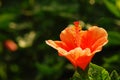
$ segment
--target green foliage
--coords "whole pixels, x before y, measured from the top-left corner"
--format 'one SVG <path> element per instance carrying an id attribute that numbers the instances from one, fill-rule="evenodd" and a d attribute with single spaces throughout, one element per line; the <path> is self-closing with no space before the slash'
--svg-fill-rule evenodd
<path id="1" fill-rule="evenodd" d="M 105 69 L 101 67 L 91 63 L 90 66 L 89 72 L 88 73 L 90 77 L 90 80 L 111 80 L 109 74 Z"/>
<path id="2" fill-rule="evenodd" d="M 108 9 L 117 17 L 120 18 L 120 6 L 117 5 L 120 5 L 120 0 L 110 0 L 112 1 L 107 0 L 103 0 Z"/>
<path id="3" fill-rule="evenodd" d="M 8 28 L 9 23 L 13 21 L 15 18 L 15 14 L 9 13 L 3 13 L 5 14 L 1 14 L 0 17 L 0 26 L 1 24 L 0 29 L 4 29 Z"/>
<path id="4" fill-rule="evenodd" d="M 112 72 L 109 76 L 108 70 L 107 72 L 103 67 L 101 67 L 92 63 L 90 63 L 88 69 L 84 70 L 84 71 L 80 69 L 78 70 L 77 68 L 77 70 L 74 74 L 72 78 L 69 80 L 119 80 L 120 78 L 120 77 L 116 71 L 115 70 L 113 71 Z"/>
<path id="5" fill-rule="evenodd" d="M 118 74 L 115 70 L 113 70 L 110 76 L 111 76 L 111 80 L 120 80 L 120 76 Z"/>
<path id="6" fill-rule="evenodd" d="M 84 70 L 78 70 L 77 68 L 77 72 L 75 72 L 71 80 L 111 80 L 108 72 L 103 68 L 94 64 L 90 63 L 89 68 L 88 66 L 88 70 L 82 71 Z M 87 76 L 87 77 L 86 78 L 86 76 Z"/>

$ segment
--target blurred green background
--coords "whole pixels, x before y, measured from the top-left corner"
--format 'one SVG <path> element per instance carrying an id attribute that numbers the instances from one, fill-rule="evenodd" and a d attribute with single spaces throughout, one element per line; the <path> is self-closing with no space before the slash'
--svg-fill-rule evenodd
<path id="1" fill-rule="evenodd" d="M 73 66 L 71 65 L 69 61 L 62 57 L 59 57 L 56 50 L 45 44 L 45 40 L 51 39 L 54 40 L 59 40 L 59 35 L 62 30 L 70 24 L 77 20 L 81 21 L 83 25 L 84 26 L 95 25 L 100 26 L 106 29 L 109 35 L 109 43 L 105 46 L 104 47 L 102 51 L 96 54 L 92 61 L 94 63 L 103 67 L 109 71 L 116 70 L 120 75 L 120 20 L 120 0 L 0 0 L 0 80 L 68 80 L 68 78 L 72 77 L 72 76 L 74 72 Z"/>

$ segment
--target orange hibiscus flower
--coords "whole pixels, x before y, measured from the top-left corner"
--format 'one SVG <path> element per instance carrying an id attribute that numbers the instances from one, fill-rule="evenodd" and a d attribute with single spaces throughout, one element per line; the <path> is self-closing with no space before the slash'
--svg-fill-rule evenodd
<path id="1" fill-rule="evenodd" d="M 46 40 L 46 43 L 50 46 L 54 48 L 58 51 L 59 55 L 62 56 L 66 57 L 66 58 L 76 67 L 74 68 L 79 67 L 83 70 L 85 70 L 87 66 L 90 62 L 92 58 L 95 54 L 97 52 L 101 51 L 102 47 L 108 42 L 107 38 L 108 36 L 107 32 L 102 28 L 95 26 L 89 27 L 88 30 L 82 30 L 82 27 L 78 24 L 80 23 L 76 21 L 73 26 L 69 26 L 62 31 L 60 35 L 60 37 L 61 41 Z"/>

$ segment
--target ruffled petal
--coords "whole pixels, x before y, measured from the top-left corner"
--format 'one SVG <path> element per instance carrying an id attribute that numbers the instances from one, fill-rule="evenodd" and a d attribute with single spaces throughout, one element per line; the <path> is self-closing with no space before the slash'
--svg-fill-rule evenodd
<path id="1" fill-rule="evenodd" d="M 56 44 L 55 41 L 51 40 L 47 40 L 45 41 L 46 43 L 47 44 L 52 47 L 56 49 L 60 46 Z"/>
<path id="2" fill-rule="evenodd" d="M 64 55 L 62 56 L 65 56 L 75 67 L 79 66 L 81 69 L 85 69 L 89 62 L 90 62 L 93 55 L 91 55 L 90 50 L 91 49 L 85 48 L 87 49 L 83 50 L 79 47 L 77 48 L 76 48 L 72 50 Z M 88 59 L 87 60 L 87 58 L 88 58 Z"/>
<path id="3" fill-rule="evenodd" d="M 59 47 L 65 49 L 63 50 L 69 51 L 69 46 L 68 46 L 62 41 L 54 41 Z"/>
<path id="4" fill-rule="evenodd" d="M 47 42 L 45 43 L 57 50 L 60 56 L 65 55 L 63 54 L 67 53 L 67 49 L 66 51 L 67 47 L 63 42 L 59 41 L 48 40 L 44 42 Z"/>
<path id="5" fill-rule="evenodd" d="M 86 31 L 82 37 L 81 44 L 80 44 L 82 49 L 89 48 L 90 48 L 91 52 L 97 52 L 101 50 L 102 46 L 106 44 L 108 42 L 107 37 L 108 36 L 106 31 L 102 28 L 96 27 L 98 26 L 94 26 L 92 27 L 91 27 L 87 30 L 89 31 Z"/>
<path id="6" fill-rule="evenodd" d="M 74 42 L 75 42 L 75 30 L 73 26 L 70 26 L 66 28 L 61 32 L 60 36 L 61 42 L 62 40 L 65 44 L 66 43 L 67 46 L 69 46 L 69 50 L 70 50 L 76 47 L 76 46 Z"/>
<path id="7" fill-rule="evenodd" d="M 93 53 L 92 55 L 89 48 L 85 48 L 87 49 L 83 50 L 83 54 L 85 55 L 81 56 L 78 56 L 80 57 L 76 60 L 77 66 L 84 70 L 85 70 L 88 65 L 91 61 L 91 60 L 94 55 Z"/>

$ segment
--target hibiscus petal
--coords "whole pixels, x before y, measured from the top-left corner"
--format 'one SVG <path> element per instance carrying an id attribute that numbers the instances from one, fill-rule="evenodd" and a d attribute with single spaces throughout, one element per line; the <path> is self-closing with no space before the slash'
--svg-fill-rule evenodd
<path id="1" fill-rule="evenodd" d="M 47 40 L 46 43 L 50 46 L 56 49 L 59 47 L 62 48 L 67 51 L 68 50 L 68 46 L 64 43 L 65 42 L 59 41 Z"/>
<path id="2" fill-rule="evenodd" d="M 82 37 L 81 44 L 82 49 L 89 48 L 90 48 L 91 52 L 97 51 L 96 52 L 100 51 L 103 45 L 105 45 L 106 42 L 107 44 L 107 32 L 102 28 L 96 27 L 98 26 L 94 26 L 92 27 L 91 27 L 87 30 L 89 31 L 86 31 Z"/>
<path id="3" fill-rule="evenodd" d="M 47 40 L 46 43 L 47 44 L 52 47 L 56 49 L 61 57 L 63 55 L 66 53 L 67 53 L 66 48 L 67 48 L 65 44 L 63 42 L 59 41 Z"/>
<path id="4" fill-rule="evenodd" d="M 65 44 L 66 42 L 67 47 L 68 45 L 70 49 L 72 49 L 76 47 L 75 42 L 74 44 L 75 38 L 75 30 L 73 26 L 70 26 L 66 28 L 61 32 L 60 36 L 61 42 L 62 40 Z"/>
<path id="5" fill-rule="evenodd" d="M 77 66 L 84 70 L 85 70 L 88 65 L 91 61 L 91 60 L 94 55 L 93 53 L 92 55 L 88 55 L 90 56 L 86 55 L 82 56 L 77 59 L 76 62 Z M 86 54 L 88 51 L 85 51 Z"/>
<path id="6" fill-rule="evenodd" d="M 73 49 L 79 46 L 81 45 L 79 44 L 81 40 L 80 41 L 81 37 L 82 34 L 80 33 L 83 31 L 76 33 L 76 27 L 74 26 L 70 26 L 66 28 L 61 32 L 60 36 L 61 42 L 62 40 L 65 44 L 66 43 L 67 46 L 69 46 L 69 50 Z M 81 27 L 78 27 L 79 30 L 81 30 Z"/>
<path id="7" fill-rule="evenodd" d="M 107 41 L 107 37 L 105 37 L 98 39 L 92 46 L 93 53 L 95 53 L 101 51 L 103 46 L 106 44 L 107 44 L 108 40 Z"/>
<path id="8" fill-rule="evenodd" d="M 56 41 L 51 40 L 47 40 L 45 41 L 46 43 L 47 44 L 52 47 L 56 49 L 59 47 L 55 42 Z"/>
<path id="9" fill-rule="evenodd" d="M 65 49 L 63 50 L 69 51 L 69 47 L 62 41 L 54 41 L 59 47 Z"/>
<path id="10" fill-rule="evenodd" d="M 90 50 L 91 49 L 85 48 L 87 49 L 83 50 L 79 47 L 76 48 L 63 55 L 64 56 L 76 67 L 78 66 L 82 68 L 83 69 L 85 69 L 89 62 L 90 62 L 93 55 L 91 55 Z M 89 59 L 86 59 L 87 58 Z"/>

